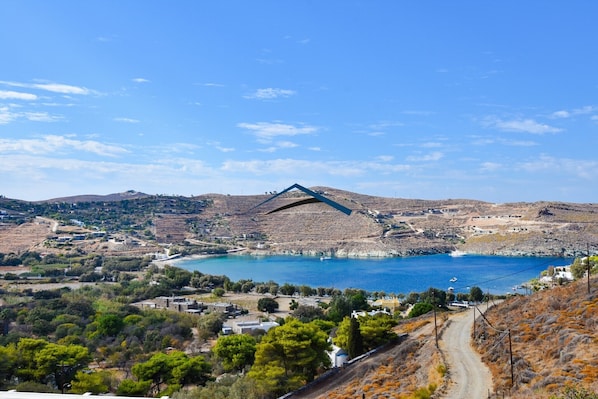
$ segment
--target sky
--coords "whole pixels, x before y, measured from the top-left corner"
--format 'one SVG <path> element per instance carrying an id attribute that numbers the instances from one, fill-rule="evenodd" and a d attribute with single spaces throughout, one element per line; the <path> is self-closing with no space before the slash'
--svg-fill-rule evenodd
<path id="1" fill-rule="evenodd" d="M 209 193 L 251 195 L 283 190 L 295 183 L 308 187 L 327 186 L 377 196 L 420 199 L 475 199 L 498 203 L 544 201 L 595 202 L 598 189 L 598 4 L 595 0 L 411 1 L 387 0 L 273 1 L 228 1 L 2 0 L 0 16 L 0 196 L 32 201 L 82 194 L 107 194 L 134 190 L 150 194 L 191 196 Z"/>

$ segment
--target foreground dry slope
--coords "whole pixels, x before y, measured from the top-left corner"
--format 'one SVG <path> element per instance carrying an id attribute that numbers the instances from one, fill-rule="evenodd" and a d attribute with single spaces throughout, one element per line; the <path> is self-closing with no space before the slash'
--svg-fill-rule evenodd
<path id="1" fill-rule="evenodd" d="M 581 386 L 598 393 L 598 276 L 594 276 L 591 282 L 591 294 L 587 293 L 587 284 L 584 279 L 570 285 L 539 292 L 527 297 L 514 297 L 490 309 L 486 314 L 492 329 L 479 319 L 476 325 L 475 342 L 483 355 L 483 359 L 492 371 L 497 392 L 509 391 L 511 386 L 511 376 L 509 364 L 509 345 L 508 336 L 500 331 L 511 330 L 515 386 L 513 398 L 547 398 L 567 385 Z"/>

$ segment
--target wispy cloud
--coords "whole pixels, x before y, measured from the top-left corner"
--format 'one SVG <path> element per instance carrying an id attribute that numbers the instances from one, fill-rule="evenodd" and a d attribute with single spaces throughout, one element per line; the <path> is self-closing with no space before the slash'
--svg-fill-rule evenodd
<path id="1" fill-rule="evenodd" d="M 132 81 L 136 83 L 147 83 L 151 82 L 149 80 L 144 78 L 139 77 L 137 78 L 133 78 Z"/>
<path id="2" fill-rule="evenodd" d="M 565 158 L 557 158 L 547 155 L 543 155 L 531 161 L 522 163 L 518 167 L 528 172 L 535 173 L 543 171 L 548 172 L 553 175 L 563 174 L 567 174 L 584 179 L 594 179 L 598 178 L 598 161 L 594 160 L 589 160 Z"/>
<path id="3" fill-rule="evenodd" d="M 412 168 L 408 165 L 396 164 L 374 161 L 370 162 L 354 161 L 314 161 L 306 160 L 285 158 L 287 159 L 260 160 L 238 161 L 232 160 L 224 162 L 222 166 L 222 170 L 229 173 L 244 173 L 261 176 L 266 175 L 301 176 L 305 178 L 309 175 L 317 177 L 319 180 L 323 175 L 335 176 L 354 177 L 366 175 L 371 172 L 385 174 L 396 173 L 406 171 Z"/>
<path id="4" fill-rule="evenodd" d="M 7 81 L 0 81 L 0 85 L 23 88 L 35 89 L 47 91 L 55 93 L 64 94 L 87 95 L 92 94 L 92 90 L 84 87 L 58 83 L 26 83 Z"/>
<path id="5" fill-rule="evenodd" d="M 558 133 L 563 129 L 538 122 L 532 119 L 524 119 L 504 120 L 496 118 L 487 118 L 483 123 L 488 127 L 494 128 L 503 131 L 520 132 L 535 134 Z"/>
<path id="6" fill-rule="evenodd" d="M 12 91 L 6 91 L 0 90 L 0 99 L 22 100 L 29 101 L 33 101 L 37 100 L 38 96 L 34 94 Z"/>
<path id="7" fill-rule="evenodd" d="M 259 139 L 268 142 L 274 138 L 280 136 L 288 136 L 307 135 L 315 133 L 320 129 L 314 126 L 304 125 L 297 126 L 281 123 L 259 122 L 257 123 L 240 123 L 236 126 L 248 130 Z"/>
<path id="8" fill-rule="evenodd" d="M 480 168 L 482 172 L 491 172 L 496 171 L 502 168 L 502 165 L 498 163 L 492 162 L 486 162 L 482 163 Z"/>
<path id="9" fill-rule="evenodd" d="M 53 135 L 49 135 L 36 139 L 0 139 L 0 153 L 16 153 L 39 154 L 53 154 L 58 152 L 81 151 L 98 155 L 113 157 L 130 152 L 122 147 L 106 144 L 92 140 L 75 140 L 63 136 Z"/>
<path id="10" fill-rule="evenodd" d="M 212 82 L 206 82 L 208 83 L 204 83 L 200 84 L 200 86 L 209 87 L 225 87 L 225 85 L 223 84 Z"/>
<path id="11" fill-rule="evenodd" d="M 406 161 L 413 162 L 422 162 L 437 161 L 443 158 L 444 154 L 441 152 L 437 151 L 426 154 L 408 156 Z"/>
<path id="12" fill-rule="evenodd" d="M 26 119 L 30 121 L 37 122 L 56 122 L 64 119 L 64 117 L 59 115 L 53 115 L 46 112 L 24 112 L 19 110 L 13 106 L 4 106 L 0 108 L 0 125 L 7 124 L 20 119 Z"/>
<path id="13" fill-rule="evenodd" d="M 267 100 L 279 98 L 286 98 L 294 95 L 297 93 L 293 90 L 276 88 L 264 88 L 262 89 L 258 89 L 254 92 L 248 95 L 244 96 L 244 98 L 249 99 Z"/>
<path id="14" fill-rule="evenodd" d="M 139 123 L 140 121 L 136 119 L 123 117 L 114 118 L 114 121 L 119 122 L 135 124 L 135 123 Z"/>
<path id="15" fill-rule="evenodd" d="M 52 115 L 46 112 L 25 112 L 21 114 L 24 118 L 25 118 L 31 121 L 38 122 L 56 122 L 64 119 L 65 118 L 59 115 Z"/>
<path id="16" fill-rule="evenodd" d="M 594 113 L 598 111 L 598 108 L 595 106 L 584 106 L 584 107 L 572 109 L 573 110 L 560 110 L 555 112 L 551 114 L 551 117 L 557 119 L 564 119 L 569 118 L 580 115 L 585 115 Z"/>

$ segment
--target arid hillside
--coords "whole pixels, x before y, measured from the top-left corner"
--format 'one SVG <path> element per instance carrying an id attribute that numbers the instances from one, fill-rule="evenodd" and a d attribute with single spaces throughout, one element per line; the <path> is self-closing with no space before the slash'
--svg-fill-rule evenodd
<path id="1" fill-rule="evenodd" d="M 547 398 L 568 385 L 584 387 L 593 392 L 598 392 L 598 277 L 594 276 L 591 282 L 591 293 L 588 294 L 587 280 L 583 279 L 569 285 L 555 288 L 523 297 L 515 296 L 487 311 L 487 323 L 479 318 L 475 328 L 474 341 L 492 371 L 496 392 L 509 392 L 511 385 L 511 370 L 509 360 L 509 342 L 507 329 L 511 334 L 513 364 L 514 398 Z"/>
<path id="2" fill-rule="evenodd" d="M 194 252 L 219 246 L 219 250 L 237 250 L 264 253 L 290 253 L 294 254 L 367 257 L 419 255 L 451 252 L 457 249 L 472 253 L 503 255 L 550 256 L 578 256 L 587 251 L 598 252 L 598 205 L 550 202 L 495 204 L 472 200 L 451 199 L 443 200 L 422 200 L 376 197 L 324 187 L 312 187 L 312 191 L 352 212 L 348 215 L 300 190 L 293 190 L 275 198 L 274 193 L 244 196 L 209 194 L 193 197 L 150 196 L 132 191 L 103 197 L 85 196 L 58 199 L 35 203 L 0 198 L 0 234 L 2 238 L 2 252 L 55 247 L 49 240 L 59 238 L 66 240 L 72 228 L 77 226 L 79 234 L 88 234 L 85 240 L 71 243 L 82 251 L 113 251 L 139 253 L 160 251 L 171 244 L 185 247 L 187 251 Z M 89 233 L 105 231 L 107 235 L 98 239 Z"/>

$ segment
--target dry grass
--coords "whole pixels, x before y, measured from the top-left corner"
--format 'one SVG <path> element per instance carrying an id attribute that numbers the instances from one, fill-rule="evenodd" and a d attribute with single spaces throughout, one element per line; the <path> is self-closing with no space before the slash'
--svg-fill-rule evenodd
<path id="1" fill-rule="evenodd" d="M 541 292 L 528 297 L 519 297 L 513 298 L 490 310 L 487 316 L 492 326 L 499 330 L 511 329 L 514 377 L 516 394 L 522 397 L 546 398 L 555 393 L 567 384 L 583 386 L 594 391 L 598 390 L 598 278 L 593 278 L 592 283 L 592 294 L 588 295 L 586 281 L 580 281 L 571 285 Z M 479 321 L 476 327 L 476 335 L 475 340 L 494 377 L 496 391 L 502 391 L 510 388 L 511 380 L 509 357 L 508 337 Z"/>

